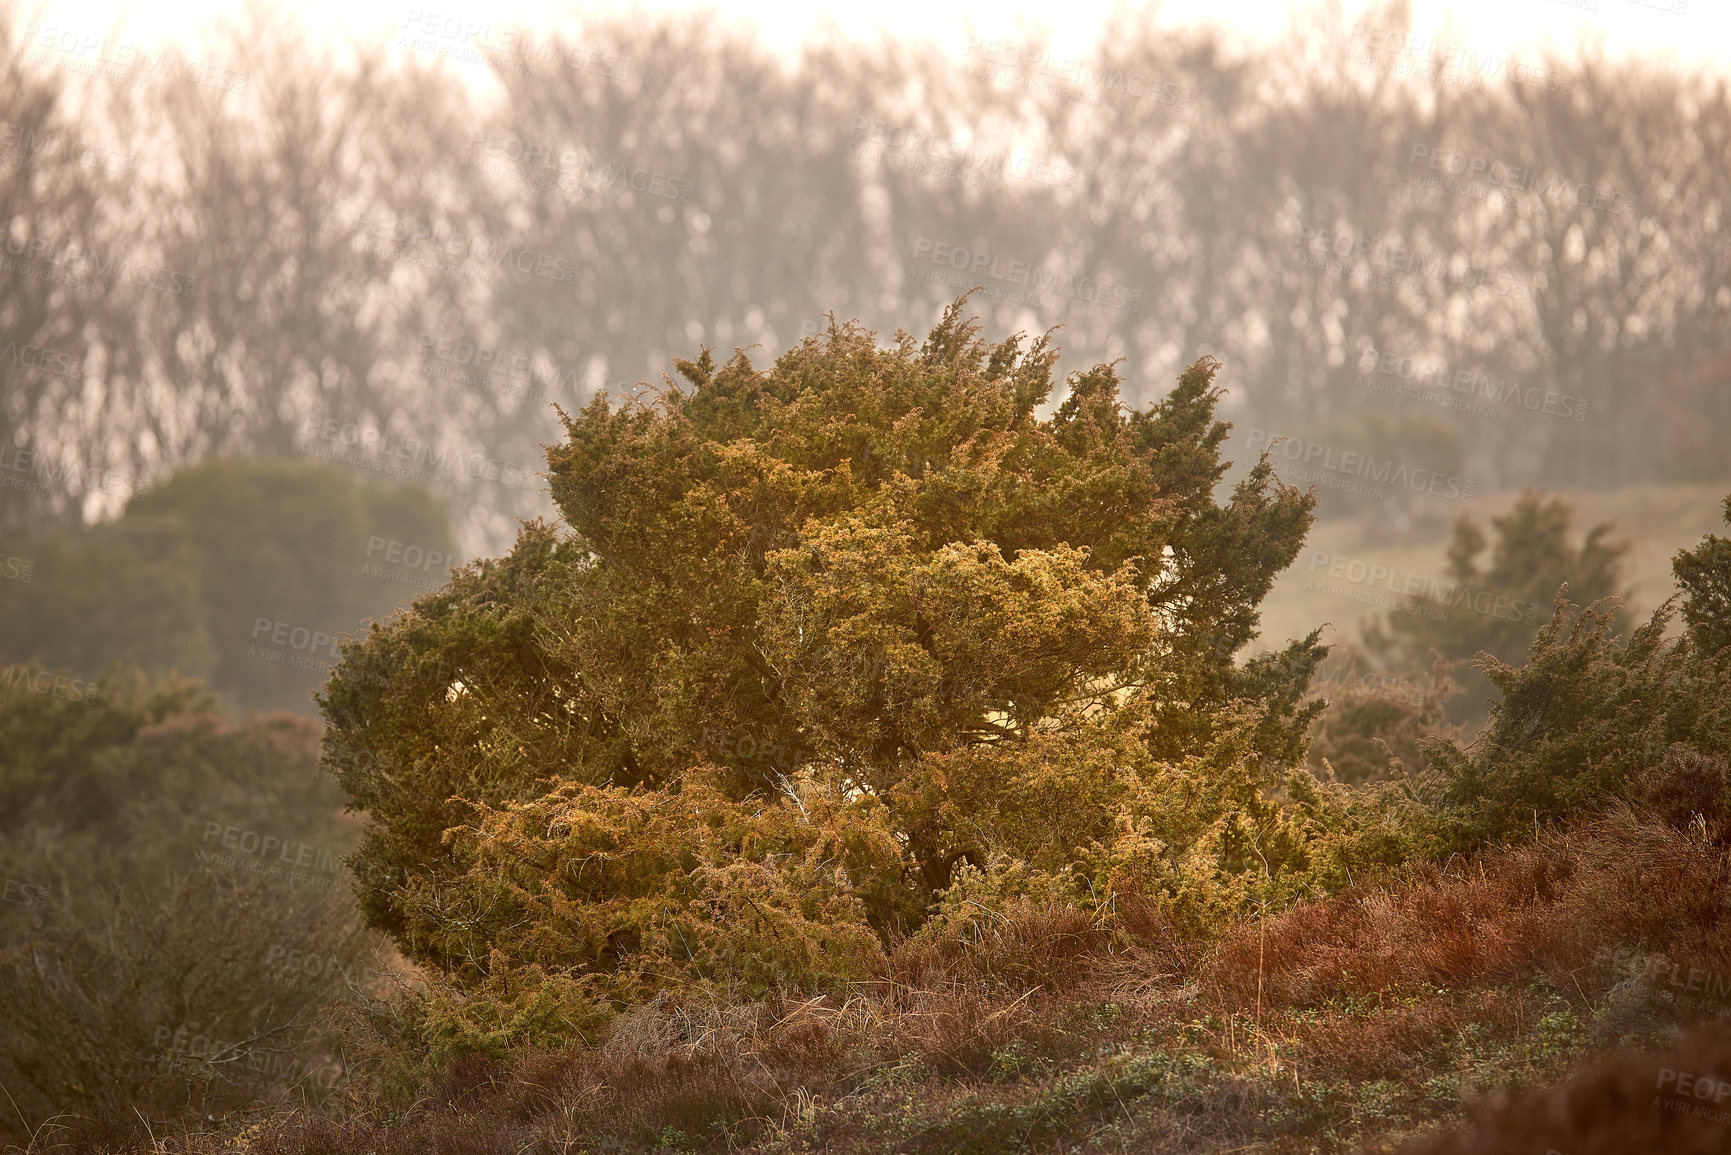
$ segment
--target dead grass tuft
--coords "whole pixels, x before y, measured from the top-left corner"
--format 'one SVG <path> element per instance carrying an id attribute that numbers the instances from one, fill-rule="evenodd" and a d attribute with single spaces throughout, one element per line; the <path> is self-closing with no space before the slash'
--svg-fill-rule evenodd
<path id="1" fill-rule="evenodd" d="M 1074 908 L 1017 899 L 1000 912 L 984 910 L 962 926 L 959 934 L 942 938 L 922 934 L 901 941 L 890 951 L 883 976 L 889 983 L 913 987 L 964 984 L 1020 992 L 1038 989 L 1054 992 L 1073 988 L 1087 979 L 1092 958 L 1103 950 L 1109 936 L 1087 913 Z"/>
<path id="2" fill-rule="evenodd" d="M 1204 982 L 1222 1002 L 1241 1004 L 1261 998 L 1264 1006 L 1305 1007 L 1340 999 L 1442 987 L 1494 985 L 1539 972 L 1586 996 L 1609 988 L 1616 974 L 1597 963 L 1606 947 L 1653 946 L 1684 966 L 1724 967 L 1731 958 L 1731 921 L 1722 895 L 1731 876 L 1731 854 L 1689 833 L 1624 812 L 1569 832 L 1545 834 L 1532 844 L 1487 852 L 1470 861 L 1414 868 L 1400 884 L 1363 887 L 1271 917 L 1261 930 L 1249 923 L 1228 936 L 1205 967 Z"/>

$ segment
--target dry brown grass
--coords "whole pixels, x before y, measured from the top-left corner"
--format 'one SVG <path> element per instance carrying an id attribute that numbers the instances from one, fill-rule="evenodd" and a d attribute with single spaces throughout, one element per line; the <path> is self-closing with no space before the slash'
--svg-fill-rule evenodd
<path id="1" fill-rule="evenodd" d="M 1400 884 L 1359 888 L 1241 927 L 1223 942 L 1205 969 L 1203 979 L 1222 1002 L 1240 1005 L 1260 999 L 1264 1006 L 1308 1007 L 1345 997 L 1382 996 L 1437 987 L 1491 986 L 1541 972 L 1586 997 L 1603 993 L 1616 977 L 1595 961 L 1602 947 L 1636 945 L 1658 949 L 1681 965 L 1724 971 L 1731 967 L 1731 913 L 1725 901 L 1731 858 L 1724 849 L 1690 834 L 1625 812 L 1564 832 L 1545 834 L 1532 843 L 1438 866 L 1418 867 Z"/>
<path id="2" fill-rule="evenodd" d="M 1084 981 L 1090 973 L 1090 961 L 1104 950 L 1109 936 L 1087 913 L 1071 908 L 1016 899 L 1001 913 L 984 911 L 957 936 L 936 941 L 923 937 L 902 941 L 891 951 L 883 977 L 895 984 L 914 986 L 963 982 L 973 986 L 1022 991 L 1038 988 L 1050 991 L 1070 989 Z"/>
<path id="3" fill-rule="evenodd" d="M 1722 846 L 1626 813 L 1580 828 L 1296 908 L 1240 927 L 1208 952 L 1175 936 L 1152 905 L 1125 903 L 1117 939 L 1078 912 L 1022 903 L 937 942 L 925 937 L 898 945 L 879 977 L 843 998 L 771 998 L 744 1005 L 670 993 L 628 1015 L 603 1047 L 459 1064 L 422 1083 L 412 1103 L 356 1103 L 346 1116 L 277 1115 L 248 1136 L 249 1155 L 570 1152 L 611 1148 L 857 1152 L 948 1144 L 990 1110 L 1032 1110 L 1053 1084 L 1119 1046 L 1189 1054 L 1218 1074 L 1201 1077 L 1191 1106 L 1128 1108 L 1118 1102 L 1047 1133 L 1080 1135 L 1097 1126 L 1131 1126 L 1138 1143 L 1166 1135 L 1185 1150 L 1229 1150 L 1252 1139 L 1266 1111 L 1310 1110 L 1280 1088 L 1396 1084 L 1410 1089 L 1457 1071 L 1458 1039 L 1471 1031 L 1477 1054 L 1511 1053 L 1520 1078 L 1554 1078 L 1569 1062 L 1567 1049 L 1521 1059 L 1539 1016 L 1564 990 L 1588 1022 L 1626 976 L 1604 963 L 1606 947 L 1630 948 L 1683 965 L 1731 971 L 1731 929 L 1722 897 L 1731 872 Z M 1434 1098 L 1409 1116 L 1341 1116 L 1339 1104 L 1319 1109 L 1312 1127 L 1344 1136 L 1391 1127 L 1407 1134 L 1450 1109 Z M 226 1140 L 188 1137 L 170 1146 L 193 1155 L 232 1151 Z M 1309 1140 L 1294 1136 L 1281 1150 L 1306 1151 Z M 1573 1155 L 1605 1147 L 1550 1145 Z M 1491 1105 L 1474 1115 L 1503 1127 Z M 1550 996 L 1523 985 L 1547 977 Z M 1433 1147 L 1425 1155 L 1478 1147 Z"/>
<path id="4" fill-rule="evenodd" d="M 1505 1014 L 1499 996 L 1487 994 L 1464 1006 L 1438 1000 L 1427 1000 L 1370 1017 L 1340 1012 L 1328 1013 L 1320 1022 L 1297 1024 L 1271 1017 L 1265 1027 L 1288 1045 L 1288 1053 L 1306 1071 L 1324 1073 L 1329 1078 L 1361 1081 L 1403 1078 L 1425 1063 L 1469 1022 L 1487 1022 L 1504 1029 L 1514 1025 L 1514 1014 Z"/>

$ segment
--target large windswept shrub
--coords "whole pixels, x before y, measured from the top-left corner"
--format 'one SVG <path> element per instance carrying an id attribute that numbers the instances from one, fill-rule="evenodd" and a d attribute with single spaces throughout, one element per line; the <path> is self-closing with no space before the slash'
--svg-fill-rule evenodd
<path id="1" fill-rule="evenodd" d="M 503 972 L 522 967 L 627 1001 L 671 982 L 821 983 L 859 973 L 887 937 L 914 931 L 954 883 L 980 894 L 1091 897 L 1135 887 L 1203 922 L 1306 865 L 1308 828 L 1277 797 L 1317 709 L 1303 698 L 1322 649 L 1313 636 L 1239 667 L 1232 657 L 1256 633 L 1259 601 L 1301 547 L 1315 499 L 1278 483 L 1265 460 L 1218 505 L 1223 436 L 1209 360 L 1190 367 L 1167 398 L 1143 412 L 1123 407 L 1112 367 L 1071 375 L 1063 402 L 1042 419 L 1056 355 L 1043 340 L 982 343 L 956 303 L 922 345 L 902 333 L 888 350 L 857 327 L 833 327 L 759 372 L 742 353 L 719 369 L 706 352 L 649 404 L 610 405 L 604 396 L 565 422 L 569 440 L 548 450 L 552 492 L 567 526 L 527 525 L 511 555 L 470 565 L 446 587 L 349 647 L 325 691 L 326 761 L 369 822 L 358 861 L 375 881 L 362 896 L 368 919 L 458 983 L 526 1007 Z"/>

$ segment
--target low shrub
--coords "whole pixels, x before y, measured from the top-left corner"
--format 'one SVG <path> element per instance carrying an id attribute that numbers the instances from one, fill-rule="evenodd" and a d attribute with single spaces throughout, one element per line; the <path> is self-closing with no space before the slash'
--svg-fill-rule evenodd
<path id="1" fill-rule="evenodd" d="M 1674 1045 L 1658 1051 L 1626 1052 L 1594 1061 L 1565 1084 L 1520 1095 L 1496 1094 L 1469 1105 L 1467 1124 L 1402 1146 L 1400 1155 L 1522 1155 L 1550 1151 L 1587 1155 L 1633 1152 L 1662 1152 L 1666 1155 L 1718 1155 L 1731 1148 L 1731 1035 L 1718 1025 L 1700 1028 Z"/>

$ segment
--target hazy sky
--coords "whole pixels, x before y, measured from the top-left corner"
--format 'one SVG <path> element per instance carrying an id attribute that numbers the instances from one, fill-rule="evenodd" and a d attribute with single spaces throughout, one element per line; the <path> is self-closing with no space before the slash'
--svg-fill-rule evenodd
<path id="1" fill-rule="evenodd" d="M 1610 53 L 1674 51 L 1681 57 L 1731 62 L 1731 3 L 1720 0 L 1414 0 L 1415 32 L 1448 33 L 1473 47 L 1502 52 L 1549 41 L 1569 49 L 1583 37 L 1601 38 Z M 727 19 L 755 23 L 770 46 L 791 52 L 812 29 L 830 20 L 848 37 L 874 39 L 881 28 L 894 34 L 925 36 L 960 56 L 971 33 L 991 39 L 1015 35 L 1019 24 L 1046 24 L 1054 29 L 1053 53 L 1063 56 L 1085 53 L 1115 0 L 878 0 L 838 3 L 827 0 L 726 0 L 717 6 L 684 0 L 650 0 L 635 6 L 654 13 L 718 6 Z M 541 30 L 572 10 L 587 16 L 625 9 L 622 3 L 545 4 L 476 0 L 407 4 L 394 0 L 297 0 L 265 8 L 297 12 L 314 33 L 350 38 L 394 38 L 411 10 Z M 189 40 L 218 15 L 240 9 L 233 0 L 23 0 L 18 14 L 45 27 L 69 27 L 109 36 L 120 18 L 125 41 Z M 1239 37 L 1258 38 L 1277 33 L 1291 18 L 1304 19 L 1317 5 L 1270 0 L 1176 0 L 1160 6 L 1160 22 L 1177 24 L 1209 19 L 1227 24 Z M 1343 4 L 1348 12 L 1362 11 L 1362 3 Z"/>

